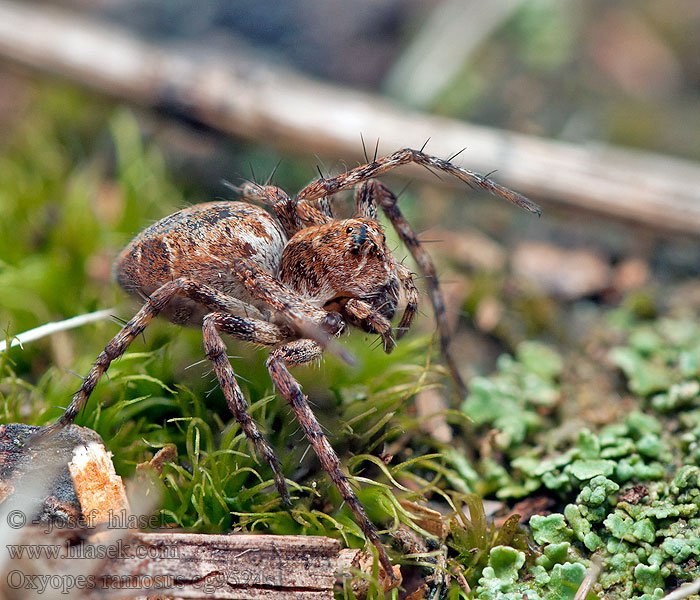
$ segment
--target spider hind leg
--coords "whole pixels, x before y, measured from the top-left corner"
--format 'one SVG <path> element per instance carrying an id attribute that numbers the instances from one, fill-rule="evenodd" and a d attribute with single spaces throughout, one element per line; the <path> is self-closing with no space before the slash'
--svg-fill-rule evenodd
<path id="1" fill-rule="evenodd" d="M 66 409 L 57 421 L 35 433 L 32 439 L 37 441 L 50 436 L 72 423 L 86 404 L 101 377 L 107 370 L 112 362 L 123 355 L 131 343 L 140 335 L 156 316 L 164 310 L 172 299 L 178 296 L 188 298 L 211 309 L 218 310 L 229 310 L 232 300 L 224 294 L 208 286 L 186 278 L 180 278 L 163 284 L 147 297 L 144 305 L 107 344 L 99 355 Z"/>

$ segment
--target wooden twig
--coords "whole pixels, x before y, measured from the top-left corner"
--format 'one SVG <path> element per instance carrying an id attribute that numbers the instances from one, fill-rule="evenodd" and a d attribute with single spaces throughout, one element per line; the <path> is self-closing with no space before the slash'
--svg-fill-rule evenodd
<path id="1" fill-rule="evenodd" d="M 53 438 L 30 442 L 39 428 L 18 424 L 0 425 L 0 537 L 4 545 L 0 554 L 0 598 L 34 597 L 37 589 L 46 597 L 67 597 L 83 599 L 158 595 L 162 597 L 283 600 L 288 599 L 331 600 L 337 577 L 363 566 L 371 574 L 373 556 L 358 550 L 340 550 L 340 541 L 325 537 L 258 535 L 214 535 L 181 533 L 170 530 L 142 533 L 137 528 L 160 523 L 157 517 L 149 518 L 150 511 L 134 513 L 131 509 L 155 494 L 153 489 L 140 500 L 136 492 L 128 502 L 121 477 L 117 476 L 109 456 L 96 432 L 72 425 L 58 432 Z M 146 480 L 134 484 L 138 491 L 148 488 Z"/>
<path id="2" fill-rule="evenodd" d="M 216 596 L 220 598 L 332 598 L 340 546 L 338 541 L 330 538 L 309 536 L 235 535 L 203 535 L 174 533 L 164 534 L 147 534 L 139 533 L 134 535 L 134 542 L 146 548 L 168 550 L 166 555 L 174 558 L 154 560 L 134 558 L 114 565 L 128 574 L 149 574 L 172 578 L 178 597 L 203 597 L 203 583 L 209 582 L 211 588 L 216 587 Z"/>
<path id="3" fill-rule="evenodd" d="M 7 562 L 0 586 L 0 594 L 4 584 L 21 592 L 28 580 L 44 583 L 48 591 L 85 599 L 110 597 L 149 596 L 188 598 L 215 598 L 231 600 L 294 600 L 332 600 L 337 571 L 342 568 L 339 541 L 330 538 L 311 536 L 240 535 L 213 535 L 163 532 L 151 533 L 120 531 L 89 535 L 91 530 L 55 530 L 48 535 L 43 527 L 28 527 L 23 529 L 21 543 L 12 545 L 13 558 Z"/>
<path id="4" fill-rule="evenodd" d="M 430 137 L 430 153 L 445 157 L 467 145 L 459 160 L 477 172 L 498 169 L 499 177 L 517 190 L 564 205 L 572 205 L 656 227 L 700 233 L 700 167 L 692 162 L 648 153 L 634 152 L 595 144 L 577 145 L 496 130 L 407 110 L 376 96 L 322 83 L 247 56 L 209 57 L 203 49 L 176 50 L 149 44 L 120 29 L 52 8 L 0 0 L 0 56 L 43 71 L 55 73 L 116 97 L 151 106 L 171 107 L 223 132 L 276 144 L 283 148 L 347 160 L 363 160 L 360 133 L 367 139 L 379 138 L 386 151 L 408 146 L 420 147 Z M 405 169 L 412 177 L 427 178 L 422 169 Z"/>

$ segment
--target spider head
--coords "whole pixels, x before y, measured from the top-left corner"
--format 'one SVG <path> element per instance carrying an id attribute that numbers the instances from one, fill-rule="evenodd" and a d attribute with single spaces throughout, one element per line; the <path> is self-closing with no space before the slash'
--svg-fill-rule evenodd
<path id="1" fill-rule="evenodd" d="M 384 339 L 385 350 L 390 351 L 394 347 L 390 323 L 397 309 L 401 284 L 399 268 L 386 243 L 385 233 L 377 220 L 357 216 L 356 218 L 332 221 L 303 229 L 290 239 L 284 251 L 278 275 L 280 279 L 310 302 L 326 310 L 339 313 L 346 323 L 369 333 L 380 333 Z"/>
<path id="2" fill-rule="evenodd" d="M 399 281 L 396 272 L 396 263 L 386 243 L 385 235 L 381 226 L 377 221 L 363 218 L 354 218 L 337 222 L 337 227 L 341 230 L 338 242 L 338 251 L 342 255 L 340 269 L 348 275 L 338 282 L 339 288 L 346 296 L 361 299 L 369 304 L 387 318 L 393 318 L 398 300 Z"/>

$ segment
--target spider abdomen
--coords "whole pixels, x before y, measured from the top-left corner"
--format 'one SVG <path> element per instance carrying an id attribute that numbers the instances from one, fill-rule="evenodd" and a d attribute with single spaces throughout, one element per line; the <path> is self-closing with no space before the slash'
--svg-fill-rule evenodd
<path id="1" fill-rule="evenodd" d="M 128 292 L 148 295 L 168 281 L 184 277 L 209 285 L 229 295 L 262 308 L 257 300 L 251 297 L 230 271 L 230 265 L 243 258 L 272 274 L 276 274 L 287 239 L 276 219 L 262 208 L 243 202 L 223 201 L 194 205 L 170 215 L 148 227 L 135 237 L 118 256 L 113 266 L 114 279 Z M 199 324 L 206 311 L 202 306 L 185 297 L 175 297 L 162 314 L 171 321 L 181 324 Z"/>

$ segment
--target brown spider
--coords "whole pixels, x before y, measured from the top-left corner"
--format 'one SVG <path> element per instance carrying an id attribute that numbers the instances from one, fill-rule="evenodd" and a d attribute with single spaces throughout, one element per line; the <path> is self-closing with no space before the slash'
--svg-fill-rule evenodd
<path id="1" fill-rule="evenodd" d="M 373 526 L 340 467 L 339 459 L 327 440 L 300 387 L 287 368 L 317 360 L 328 345 L 350 325 L 381 336 L 385 352 L 390 352 L 396 344 L 390 320 L 397 310 L 400 289 L 404 290 L 407 304 L 395 334 L 398 339 L 409 329 L 417 309 L 418 295 L 410 270 L 393 258 L 377 216 L 377 205 L 383 210 L 427 278 L 445 360 L 461 395 L 466 389 L 449 349 L 450 338 L 435 267 L 397 206 L 396 197 L 387 187 L 371 178 L 400 165 L 413 162 L 449 173 L 474 186 L 481 187 L 539 215 L 539 208 L 524 197 L 497 184 L 487 178 L 412 149 L 403 149 L 332 178 L 322 178 L 309 184 L 293 198 L 277 187 L 247 183 L 240 188 L 241 199 L 262 202 L 274 213 L 243 201 L 223 201 L 195 205 L 170 215 L 142 231 L 118 256 L 113 267 L 116 280 L 126 291 L 144 296 L 145 304 L 106 346 L 60 419 L 44 430 L 43 437 L 73 422 L 102 375 L 158 313 L 179 324 L 202 324 L 205 354 L 212 363 L 227 402 L 237 421 L 272 469 L 276 486 L 284 501 L 290 500 L 279 460 L 249 414 L 220 334 L 225 333 L 244 341 L 273 348 L 266 362 L 272 381 L 291 408 L 320 461 L 352 511 L 365 536 L 377 548 L 379 560 L 389 576 L 393 577 L 392 566 Z M 356 185 L 354 218 L 334 220 L 328 196 Z"/>

